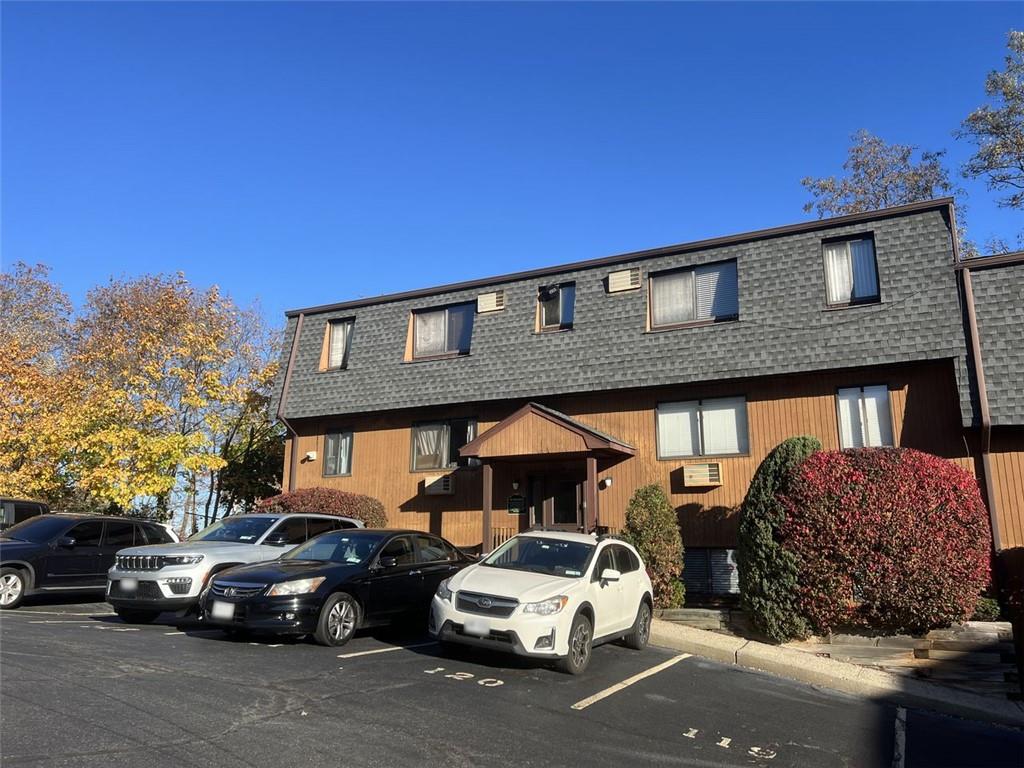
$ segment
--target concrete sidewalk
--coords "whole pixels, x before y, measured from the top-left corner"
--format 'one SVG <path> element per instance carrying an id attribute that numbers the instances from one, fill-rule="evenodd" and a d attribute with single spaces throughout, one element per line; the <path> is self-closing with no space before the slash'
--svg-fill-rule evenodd
<path id="1" fill-rule="evenodd" d="M 679 625 L 655 618 L 652 625 L 650 642 L 655 645 L 704 657 L 716 661 L 767 672 L 798 681 L 851 694 L 971 719 L 1024 728 L 1024 703 L 984 696 L 849 663 L 815 656 L 796 650 Z"/>

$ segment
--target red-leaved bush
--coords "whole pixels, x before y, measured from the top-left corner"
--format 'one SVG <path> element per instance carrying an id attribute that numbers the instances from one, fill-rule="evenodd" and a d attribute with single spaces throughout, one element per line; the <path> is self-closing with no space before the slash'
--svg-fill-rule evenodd
<path id="1" fill-rule="evenodd" d="M 781 499 L 787 511 L 781 532 L 783 546 L 796 556 L 800 575 L 796 586 L 798 607 L 814 631 L 824 635 L 837 627 L 850 626 L 914 633 L 968 618 L 990 576 L 990 535 L 988 517 L 974 475 L 949 461 L 911 449 L 879 448 L 814 453 L 801 463 L 787 492 Z"/>
<path id="2" fill-rule="evenodd" d="M 382 503 L 375 498 L 365 495 L 321 487 L 312 487 L 281 494 L 261 500 L 257 505 L 260 512 L 289 513 L 315 513 L 350 517 L 360 520 L 369 528 L 382 528 L 387 526 L 387 517 Z"/>

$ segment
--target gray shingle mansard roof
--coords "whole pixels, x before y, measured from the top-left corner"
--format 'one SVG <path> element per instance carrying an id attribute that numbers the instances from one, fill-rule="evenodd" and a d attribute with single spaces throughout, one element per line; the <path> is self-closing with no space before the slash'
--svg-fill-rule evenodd
<path id="1" fill-rule="evenodd" d="M 551 395 L 722 380 L 944 358 L 956 359 L 963 415 L 969 424 L 973 417 L 949 223 L 949 199 L 872 213 L 833 219 L 520 274 L 306 310 L 283 415 L 294 419 L 490 400 L 536 399 Z M 647 289 L 607 294 L 604 281 L 609 271 L 639 266 L 643 278 L 660 270 L 704 264 L 729 259 L 738 261 L 739 320 L 661 332 L 645 332 Z M 505 310 L 475 316 L 470 355 L 458 358 L 407 363 L 403 361 L 410 311 L 475 300 L 479 294 L 500 288 L 506 292 Z M 826 308 L 821 240 L 870 233 L 875 239 L 882 303 L 837 310 Z M 576 282 L 575 323 L 570 332 L 534 334 L 537 287 L 559 281 Z M 341 318 L 355 318 L 347 370 L 317 371 L 326 322 Z M 298 313 L 289 313 L 273 406 L 277 409 Z"/>
<path id="2" fill-rule="evenodd" d="M 993 426 L 1024 425 L 1024 262 L 995 268 L 972 268 L 973 291 L 991 419 Z"/>

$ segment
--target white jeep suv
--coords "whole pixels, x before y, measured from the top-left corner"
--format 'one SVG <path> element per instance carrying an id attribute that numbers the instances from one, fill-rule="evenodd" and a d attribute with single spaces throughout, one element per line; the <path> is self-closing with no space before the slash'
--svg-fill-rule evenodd
<path id="1" fill-rule="evenodd" d="M 551 531 L 533 531 L 513 537 L 480 561 L 440 584 L 433 599 L 428 631 L 443 644 L 458 643 L 555 660 L 563 671 L 578 675 L 586 669 L 593 644 L 621 639 L 638 651 L 647 645 L 652 615 L 652 585 L 637 550 L 623 541 L 612 537 Z"/>

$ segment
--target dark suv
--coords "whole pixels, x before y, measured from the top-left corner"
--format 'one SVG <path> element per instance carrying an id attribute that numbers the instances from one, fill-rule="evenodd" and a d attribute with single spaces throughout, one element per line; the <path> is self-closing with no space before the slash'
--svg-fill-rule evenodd
<path id="1" fill-rule="evenodd" d="M 134 545 L 167 543 L 175 541 L 166 528 L 152 522 L 115 517 L 55 513 L 34 516 L 0 533 L 0 610 L 17 608 L 27 595 L 51 592 L 103 592 L 106 586 L 106 573 L 113 565 L 117 551 Z"/>

